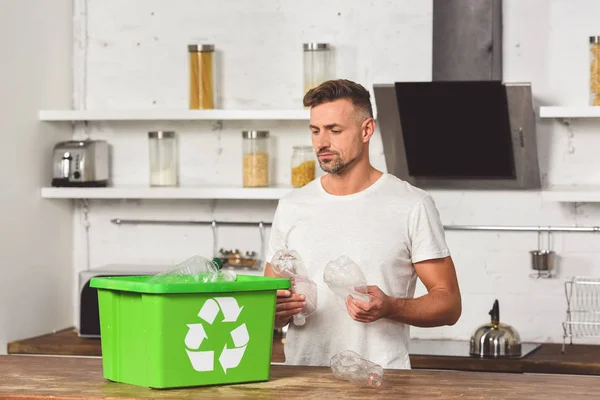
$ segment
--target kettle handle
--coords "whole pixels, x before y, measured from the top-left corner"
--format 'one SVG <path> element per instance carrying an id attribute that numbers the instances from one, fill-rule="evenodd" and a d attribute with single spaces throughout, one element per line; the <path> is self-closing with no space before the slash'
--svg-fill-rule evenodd
<path id="1" fill-rule="evenodd" d="M 496 299 L 494 303 L 493 307 L 490 311 L 489 314 L 491 317 L 492 324 L 493 324 L 497 325 L 499 322 L 500 321 L 499 316 L 499 303 L 497 299 Z"/>

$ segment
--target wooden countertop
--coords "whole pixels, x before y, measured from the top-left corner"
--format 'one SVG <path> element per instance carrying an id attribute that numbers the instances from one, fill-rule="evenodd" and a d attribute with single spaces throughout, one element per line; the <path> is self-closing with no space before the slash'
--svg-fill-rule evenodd
<path id="1" fill-rule="evenodd" d="M 68 328 L 56 332 L 26 339 L 9 342 L 7 346 L 7 350 L 8 354 L 25 354 L 56 355 L 89 356 L 101 356 L 101 341 L 97 338 L 87 338 L 79 337 L 75 328 Z"/>
<path id="2" fill-rule="evenodd" d="M 76 356 L 101 357 L 102 353 L 101 346 L 101 342 L 99 338 L 93 338 L 79 337 L 75 328 L 69 328 L 53 333 L 11 342 L 7 344 L 7 353 L 18 355 L 45 355 Z M 284 362 L 285 358 L 283 349 L 282 336 L 275 333 L 273 337 L 272 362 Z"/>
<path id="3" fill-rule="evenodd" d="M 600 377 L 561 375 L 536 375 L 455 371 L 385 370 L 382 386 L 378 389 L 364 388 L 348 382 L 335 379 L 327 367 L 296 367 L 277 365 L 271 366 L 271 379 L 266 382 L 180 389 L 158 390 L 107 381 L 103 378 L 101 358 L 44 357 L 8 355 L 0 357 L 0 397 L 4 399 L 42 399 L 51 398 L 55 400 L 127 398 L 132 399 L 174 399 L 190 399 L 224 397 L 228 398 L 247 397 L 264 399 L 301 398 L 309 399 L 327 396 L 339 398 L 456 399 L 566 399 L 572 400 L 581 399 L 590 400 L 599 394 Z"/>
<path id="4" fill-rule="evenodd" d="M 481 359 L 465 357 L 454 357 L 434 355 L 419 355 L 411 354 L 410 358 L 413 369 L 428 369 L 522 373 L 526 372 L 538 373 L 600 375 L 600 346 L 590 345 L 568 345 L 564 355 L 561 351 L 562 344 L 553 344 L 547 343 L 521 359 Z M 101 356 L 100 340 L 96 338 L 80 338 L 72 327 L 55 333 L 8 343 L 8 354 L 48 355 Z M 274 335 L 272 355 L 272 362 L 281 363 L 285 360 L 281 336 Z"/>

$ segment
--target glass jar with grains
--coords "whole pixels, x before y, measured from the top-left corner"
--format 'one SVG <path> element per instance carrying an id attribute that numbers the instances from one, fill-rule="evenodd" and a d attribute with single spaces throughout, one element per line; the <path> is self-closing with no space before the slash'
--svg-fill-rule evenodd
<path id="1" fill-rule="evenodd" d="M 315 169 L 316 163 L 314 151 L 311 146 L 294 146 L 293 148 L 291 177 L 292 185 L 293 187 L 298 188 L 303 186 L 315 179 Z"/>
<path id="2" fill-rule="evenodd" d="M 243 187 L 265 187 L 269 185 L 269 147 L 268 143 L 269 131 L 262 131 L 250 130 L 242 132 L 243 140 Z"/>

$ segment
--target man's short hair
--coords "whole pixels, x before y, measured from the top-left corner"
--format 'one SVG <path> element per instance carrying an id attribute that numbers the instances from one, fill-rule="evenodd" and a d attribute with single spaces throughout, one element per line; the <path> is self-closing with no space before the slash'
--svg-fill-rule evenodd
<path id="1" fill-rule="evenodd" d="M 314 88 L 310 89 L 304 96 L 303 103 L 305 107 L 311 107 L 341 99 L 346 99 L 350 101 L 356 109 L 365 113 L 367 117 L 373 118 L 373 114 L 369 91 L 359 84 L 346 79 L 328 80 Z"/>

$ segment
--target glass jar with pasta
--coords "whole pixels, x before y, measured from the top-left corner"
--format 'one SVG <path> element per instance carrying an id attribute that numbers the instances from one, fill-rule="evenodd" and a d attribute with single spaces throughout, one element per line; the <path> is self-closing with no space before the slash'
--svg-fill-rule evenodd
<path id="1" fill-rule="evenodd" d="M 590 73 L 589 77 L 590 91 L 590 106 L 600 106 L 600 36 L 589 36 L 590 62 Z"/>
<path id="2" fill-rule="evenodd" d="M 291 182 L 293 187 L 298 188 L 304 186 L 315 179 L 316 161 L 314 151 L 311 146 L 294 146 L 291 165 Z"/>
<path id="3" fill-rule="evenodd" d="M 268 145 L 269 131 L 264 131 L 251 130 L 242 132 L 243 140 L 243 187 L 264 187 L 269 186 L 269 143 Z"/>
<path id="4" fill-rule="evenodd" d="M 188 45 L 189 59 L 189 72 L 190 76 L 189 80 L 190 88 L 189 109 L 215 109 L 214 103 L 215 99 L 214 88 L 214 45 L 210 44 L 204 44 L 202 45 L 195 44 Z"/>

